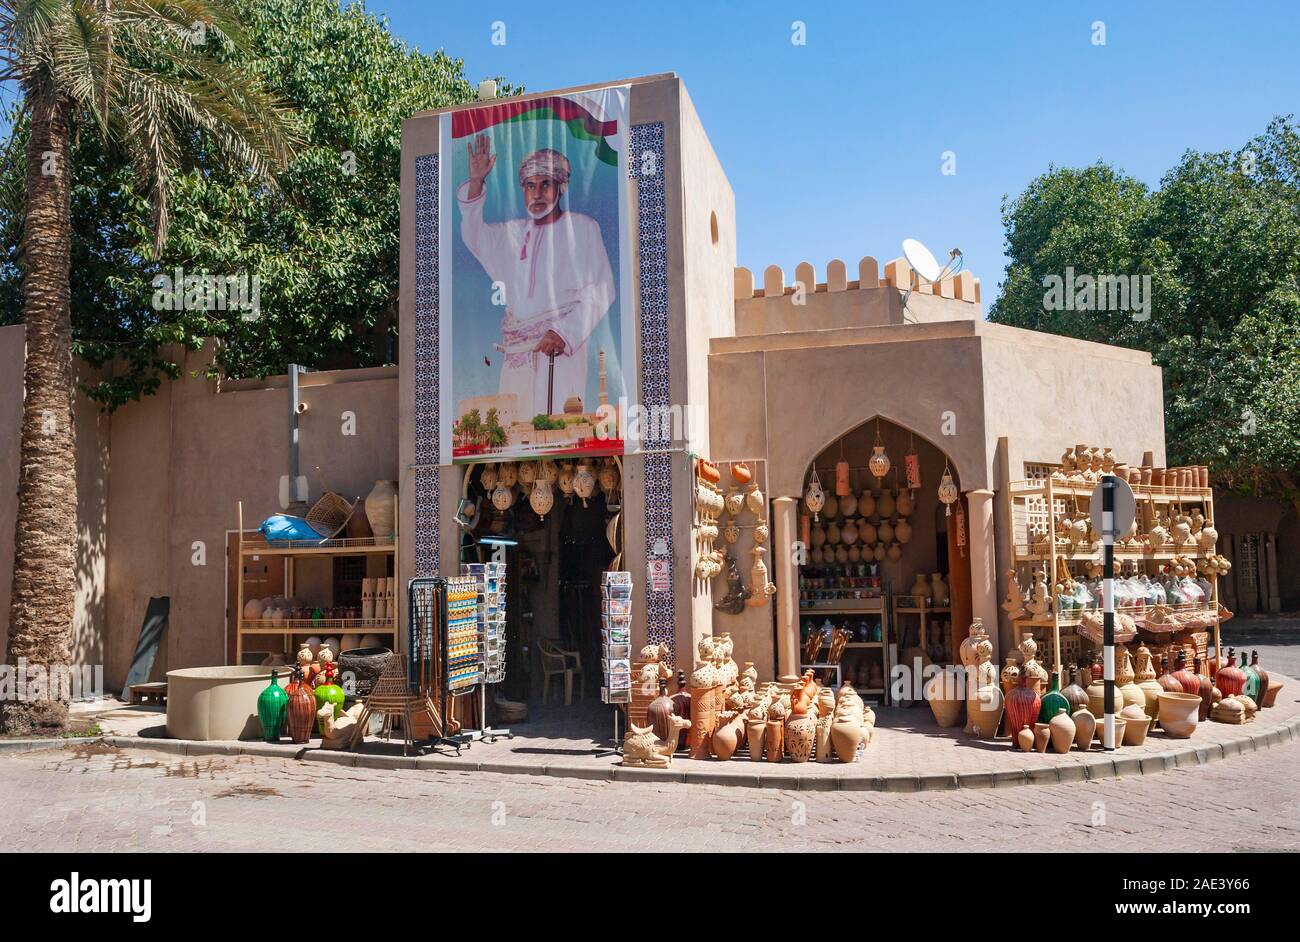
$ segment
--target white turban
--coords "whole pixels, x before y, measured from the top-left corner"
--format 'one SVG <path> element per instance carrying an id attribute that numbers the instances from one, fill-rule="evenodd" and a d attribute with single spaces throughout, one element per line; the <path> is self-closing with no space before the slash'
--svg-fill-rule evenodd
<path id="1" fill-rule="evenodd" d="M 532 153 L 521 162 L 519 169 L 519 181 L 521 185 L 527 177 L 540 176 L 547 177 L 559 184 L 567 184 L 570 174 L 570 163 L 562 153 L 552 149 L 541 149 Z"/>

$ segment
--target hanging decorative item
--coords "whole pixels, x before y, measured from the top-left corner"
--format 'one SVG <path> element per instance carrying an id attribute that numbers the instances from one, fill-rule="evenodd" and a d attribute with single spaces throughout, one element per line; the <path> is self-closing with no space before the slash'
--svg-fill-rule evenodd
<path id="1" fill-rule="evenodd" d="M 850 464 L 844 457 L 843 448 L 843 440 L 840 439 L 840 458 L 836 465 L 835 490 L 837 496 L 842 497 L 851 494 L 850 475 Z"/>
<path id="2" fill-rule="evenodd" d="M 554 507 L 554 495 L 550 483 L 543 478 L 538 477 L 529 496 L 529 503 L 534 512 L 544 521 L 547 513 Z"/>
<path id="3" fill-rule="evenodd" d="M 743 512 L 744 506 L 744 494 L 737 488 L 733 486 L 729 490 L 725 500 L 725 506 L 728 513 L 733 517 L 738 517 Z"/>
<path id="4" fill-rule="evenodd" d="M 484 467 L 480 477 L 480 483 L 484 489 L 485 493 L 491 494 L 495 488 L 499 478 L 497 466 L 493 464 L 489 464 Z"/>
<path id="5" fill-rule="evenodd" d="M 516 463 L 512 462 L 505 462 L 500 465 L 498 481 L 508 488 L 514 486 L 518 481 L 518 467 Z"/>
<path id="6" fill-rule="evenodd" d="M 959 494 L 958 489 L 952 478 L 947 461 L 945 459 L 945 467 L 938 490 L 938 498 L 946 506 L 946 515 L 952 515 L 952 504 L 957 501 Z"/>
<path id="7" fill-rule="evenodd" d="M 776 593 L 776 587 L 768 580 L 768 570 L 762 558 L 766 551 L 762 546 L 756 546 L 751 551 L 754 558 L 751 574 L 752 595 L 745 603 L 751 607 L 760 607 L 766 605 L 770 596 Z"/>
<path id="8" fill-rule="evenodd" d="M 766 503 L 764 496 L 756 482 L 751 482 L 747 487 L 745 498 L 748 507 L 755 516 L 761 519 L 765 517 Z"/>
<path id="9" fill-rule="evenodd" d="M 958 501 L 956 513 L 956 540 L 960 555 L 964 558 L 967 540 L 965 515 L 963 505 Z"/>
<path id="10" fill-rule="evenodd" d="M 908 489 L 918 489 L 922 487 L 919 457 L 916 452 L 914 444 L 914 436 L 909 435 L 909 453 L 905 456 L 904 465 Z"/>
<path id="11" fill-rule="evenodd" d="M 538 471 L 538 464 L 534 461 L 524 461 L 519 464 L 517 474 L 518 482 L 526 488 L 536 482 Z"/>
<path id="12" fill-rule="evenodd" d="M 573 480 L 574 492 L 583 502 L 583 506 L 587 507 L 587 499 L 595 492 L 596 480 L 588 465 L 584 463 L 580 463 L 575 471 Z"/>
<path id="13" fill-rule="evenodd" d="M 733 480 L 739 485 L 747 485 L 753 479 L 753 474 L 751 470 L 745 462 L 739 462 L 731 466 L 730 471 Z"/>
<path id="14" fill-rule="evenodd" d="M 619 490 L 620 480 L 619 469 L 612 458 L 607 458 L 599 471 L 598 479 L 602 492 L 607 495 L 611 495 Z"/>
<path id="15" fill-rule="evenodd" d="M 571 498 L 574 492 L 574 471 L 571 464 L 565 463 L 559 470 L 556 483 L 561 493 L 567 498 Z"/>
<path id="16" fill-rule="evenodd" d="M 559 470 L 556 464 L 553 460 L 547 459 L 541 462 L 538 471 L 537 479 L 553 486 L 556 484 L 559 474 Z"/>
<path id="17" fill-rule="evenodd" d="M 509 510 L 514 505 L 514 494 L 512 489 L 503 482 L 499 481 L 491 496 L 492 503 L 495 509 L 502 512 Z"/>
<path id="18" fill-rule="evenodd" d="M 825 495 L 814 466 L 804 498 L 806 507 L 813 514 L 814 522 L 820 522 L 820 512 L 825 504 Z"/>
<path id="19" fill-rule="evenodd" d="M 877 418 L 875 443 L 873 447 L 873 453 L 868 463 L 871 472 L 877 479 L 883 479 L 890 469 L 891 464 L 880 435 L 880 424 Z"/>

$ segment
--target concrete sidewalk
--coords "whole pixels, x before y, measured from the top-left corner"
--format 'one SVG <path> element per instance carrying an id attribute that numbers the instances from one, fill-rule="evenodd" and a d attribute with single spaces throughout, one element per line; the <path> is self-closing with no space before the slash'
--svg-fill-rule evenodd
<path id="1" fill-rule="evenodd" d="M 1300 682 L 1287 678 L 1274 707 L 1260 712 L 1256 721 L 1238 727 L 1206 721 L 1189 740 L 1170 739 L 1156 729 L 1141 747 L 1124 747 L 1108 755 L 1100 751 L 1037 754 L 1013 749 L 1008 740 L 984 741 L 965 736 L 960 729 L 939 729 L 927 707 L 878 709 L 876 735 L 860 761 L 848 764 L 750 761 L 743 753 L 729 762 L 675 757 L 669 770 L 624 768 L 612 752 L 613 708 L 592 702 L 534 710 L 530 722 L 516 726 L 514 739 L 472 743 L 457 756 L 447 749 L 404 758 L 400 741 L 368 740 L 357 753 L 321 750 L 317 740 L 307 746 L 253 742 L 200 742 L 166 739 L 165 716 L 155 707 L 115 706 L 93 714 L 104 730 L 103 743 L 124 748 L 146 748 L 184 755 L 259 755 L 377 769 L 438 769 L 623 781 L 686 782 L 804 790 L 917 791 L 1092 780 L 1140 774 L 1154 774 L 1179 767 L 1200 765 L 1276 746 L 1287 746 L 1300 737 Z M 9 742 L 6 749 L 22 748 L 20 743 Z"/>

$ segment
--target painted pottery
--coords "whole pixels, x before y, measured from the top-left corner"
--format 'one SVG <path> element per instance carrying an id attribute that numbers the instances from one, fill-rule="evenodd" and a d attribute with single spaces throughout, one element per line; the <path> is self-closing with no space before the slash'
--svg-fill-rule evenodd
<path id="1" fill-rule="evenodd" d="M 1251 666 L 1258 676 L 1259 681 L 1257 693 L 1258 693 L 1257 701 L 1261 707 L 1267 705 L 1263 702 L 1265 698 L 1271 682 L 1268 674 L 1259 664 L 1258 650 L 1252 650 L 1252 662 Z"/>
<path id="2" fill-rule="evenodd" d="M 1177 669 L 1172 673 L 1172 677 L 1180 684 L 1183 692 L 1199 695 L 1200 687 L 1199 678 L 1195 672 L 1187 667 L 1185 653 L 1179 650 L 1177 657 Z"/>
<path id="3" fill-rule="evenodd" d="M 1160 698 L 1160 724 L 1166 735 L 1175 738 L 1189 738 L 1196 729 L 1201 701 L 1199 694 L 1164 692 Z"/>
<path id="4" fill-rule="evenodd" d="M 1014 741 L 1023 752 L 1033 751 L 1035 739 L 1033 730 L 1028 727 L 1024 727 L 1014 735 Z"/>
<path id="5" fill-rule="evenodd" d="M 1039 722 L 1049 722 L 1061 712 L 1065 711 L 1068 717 L 1071 704 L 1061 693 L 1059 689 L 1059 680 L 1056 674 L 1052 674 L 1050 680 L 1050 691 L 1042 696 L 1038 718 Z"/>
<path id="6" fill-rule="evenodd" d="M 1214 699 L 1214 685 L 1208 674 L 1203 668 L 1200 657 L 1195 657 L 1193 669 L 1198 679 L 1198 692 L 1202 701 L 1201 709 L 1198 713 L 1198 722 L 1203 722 L 1209 717 L 1212 710 Z"/>
<path id="7" fill-rule="evenodd" d="M 1077 726 L 1065 707 L 1061 707 L 1057 713 L 1049 720 L 1050 736 L 1052 747 L 1057 753 L 1067 753 L 1077 734 Z"/>
<path id="8" fill-rule="evenodd" d="M 1035 723 L 1033 728 L 1034 744 L 1034 750 L 1040 753 L 1045 753 L 1050 742 L 1051 728 L 1049 724 L 1045 723 Z"/>
<path id="9" fill-rule="evenodd" d="M 375 538 L 391 538 L 395 531 L 395 502 L 397 491 L 396 482 L 391 480 L 377 480 L 365 500 L 365 513 Z"/>
<path id="10" fill-rule="evenodd" d="M 1246 673 L 1234 663 L 1234 649 L 1228 648 L 1228 662 L 1217 671 L 1214 678 L 1215 684 L 1222 693 L 1224 697 L 1237 695 L 1243 692 L 1246 684 Z"/>
<path id="11" fill-rule="evenodd" d="M 259 695 L 257 703 L 258 714 L 264 740 L 268 742 L 279 742 L 288 701 L 288 696 L 278 683 L 279 671 L 272 670 L 270 684 Z"/>
<path id="12" fill-rule="evenodd" d="M 324 736 L 324 725 L 319 716 L 319 712 L 328 704 L 334 706 L 334 718 L 337 719 L 342 713 L 345 700 L 345 694 L 342 688 L 330 680 L 315 687 L 314 692 L 318 731 Z"/>
<path id="13" fill-rule="evenodd" d="M 292 742 L 296 744 L 304 744 L 308 742 L 316 719 L 316 703 L 313 690 L 304 679 L 304 674 L 300 668 L 295 668 L 290 682 L 285 689 L 287 699 L 285 713 L 286 728 Z"/>
<path id="14" fill-rule="evenodd" d="M 1036 691 L 1027 685 L 1028 677 L 1021 673 L 1018 684 L 1005 698 L 1005 712 L 1007 720 L 1007 731 L 1014 735 L 1023 729 L 1031 727 L 1037 719 L 1040 707 L 1040 699 Z"/>
<path id="15" fill-rule="evenodd" d="M 1086 708 L 1078 708 L 1072 715 L 1076 728 L 1075 741 L 1076 747 L 1082 751 L 1089 751 L 1097 723 L 1094 714 Z"/>
<path id="16" fill-rule="evenodd" d="M 816 719 L 808 713 L 790 717 L 786 725 L 786 749 L 792 761 L 797 762 L 806 762 L 812 756 L 814 748 L 816 735 Z"/>

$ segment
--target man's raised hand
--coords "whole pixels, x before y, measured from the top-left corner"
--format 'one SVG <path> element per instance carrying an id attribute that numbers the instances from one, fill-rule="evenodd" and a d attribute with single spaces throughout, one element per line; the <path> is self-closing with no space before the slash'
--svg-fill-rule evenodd
<path id="1" fill-rule="evenodd" d="M 492 153 L 488 135 L 484 133 L 479 135 L 467 144 L 467 151 L 469 159 L 469 181 L 468 198 L 477 199 L 483 192 L 485 180 L 495 164 L 496 156 Z"/>

